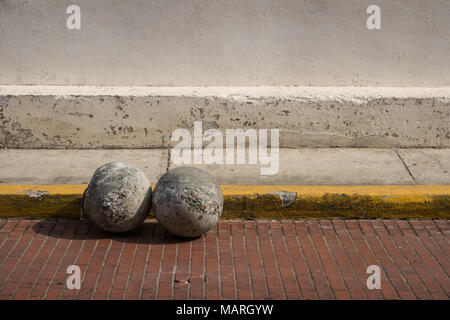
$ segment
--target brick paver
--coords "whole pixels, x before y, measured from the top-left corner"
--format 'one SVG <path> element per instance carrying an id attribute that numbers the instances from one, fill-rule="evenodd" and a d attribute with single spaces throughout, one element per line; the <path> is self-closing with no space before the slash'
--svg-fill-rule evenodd
<path id="1" fill-rule="evenodd" d="M 154 221 L 147 221 L 141 230 L 127 235 L 114 235 L 103 232 L 86 221 L 74 221 L 0 220 L 0 299 L 301 299 L 448 299 L 450 292 L 450 267 L 449 250 L 450 225 L 448 220 L 370 220 L 222 221 L 205 236 L 192 240 L 178 238 L 166 233 L 162 227 Z M 82 279 L 80 290 L 66 288 L 67 268 L 70 264 L 80 266 Z M 367 288 L 366 281 L 369 276 L 366 272 L 368 265 L 378 265 L 381 269 L 381 290 Z"/>

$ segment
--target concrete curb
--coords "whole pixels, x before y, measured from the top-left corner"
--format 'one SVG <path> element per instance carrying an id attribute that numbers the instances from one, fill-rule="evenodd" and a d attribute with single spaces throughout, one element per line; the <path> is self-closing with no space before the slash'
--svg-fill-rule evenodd
<path id="1" fill-rule="evenodd" d="M 0 86 L 0 117 L 2 121 L 0 128 L 0 147 L 15 148 L 113 149 L 122 148 L 171 148 L 179 142 L 170 140 L 175 129 L 184 128 L 193 134 L 194 121 L 202 121 L 202 130 L 218 129 L 223 132 L 227 129 L 279 129 L 279 146 L 283 148 L 316 147 L 367 147 L 384 148 L 388 147 L 409 148 L 427 147 L 446 148 L 450 146 L 450 87 L 433 88 L 405 87 L 177 87 L 116 87 L 82 86 Z"/>
<path id="2" fill-rule="evenodd" d="M 450 219 L 450 185 L 378 186 L 259 186 L 221 185 L 225 201 L 222 219 L 243 218 L 251 219 L 266 218 L 282 219 L 323 218 L 435 218 Z M 86 185 L 0 185 L 0 218 L 59 218 L 80 219 L 82 216 L 80 204 Z M 153 217 L 152 211 L 148 217 Z"/>

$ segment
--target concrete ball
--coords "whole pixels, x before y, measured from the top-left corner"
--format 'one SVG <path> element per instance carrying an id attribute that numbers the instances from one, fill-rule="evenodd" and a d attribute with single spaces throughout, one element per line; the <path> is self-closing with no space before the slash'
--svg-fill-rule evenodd
<path id="1" fill-rule="evenodd" d="M 118 233 L 131 231 L 141 225 L 147 216 L 151 208 L 151 203 L 152 191 L 150 182 L 144 173 L 131 165 L 118 162 L 114 162 L 103 165 L 96 170 L 86 190 L 83 203 L 83 211 L 89 220 L 98 227 L 106 231 Z"/>
<path id="2" fill-rule="evenodd" d="M 152 204 L 156 219 L 170 232 L 178 236 L 191 238 L 199 236 L 207 232 L 216 225 L 223 210 L 223 196 L 219 185 L 214 177 L 203 170 L 192 167 L 179 167 L 169 171 L 160 178 L 154 190 L 153 195 Z"/>

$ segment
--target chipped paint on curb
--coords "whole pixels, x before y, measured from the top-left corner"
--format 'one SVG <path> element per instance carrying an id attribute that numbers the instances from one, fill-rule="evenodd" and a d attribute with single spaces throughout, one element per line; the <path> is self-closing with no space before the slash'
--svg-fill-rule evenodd
<path id="1" fill-rule="evenodd" d="M 271 192 L 274 194 L 278 194 L 281 200 L 281 204 L 283 208 L 286 207 L 287 207 L 294 203 L 297 197 L 297 193 L 296 192 L 282 191 L 279 191 L 275 192 Z"/>
<path id="2" fill-rule="evenodd" d="M 80 219 L 81 198 L 86 186 L 84 185 L 60 185 L 56 186 L 42 185 L 0 185 L 0 218 L 59 218 Z"/>

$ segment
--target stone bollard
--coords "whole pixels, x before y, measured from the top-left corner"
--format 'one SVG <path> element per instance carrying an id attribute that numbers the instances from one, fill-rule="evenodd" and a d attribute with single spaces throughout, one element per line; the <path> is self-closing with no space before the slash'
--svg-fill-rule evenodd
<path id="1" fill-rule="evenodd" d="M 197 237 L 207 232 L 216 225 L 223 210 L 223 196 L 219 185 L 213 176 L 203 170 L 192 167 L 179 167 L 165 173 L 158 181 L 153 193 L 152 205 L 157 220 L 170 232 L 178 236 L 185 237 Z"/>
<path id="2" fill-rule="evenodd" d="M 147 216 L 151 208 L 151 203 L 152 191 L 150 182 L 143 172 L 131 165 L 118 162 L 114 162 L 103 165 L 96 170 L 86 190 L 82 206 L 84 212 L 89 220 L 98 227 L 106 231 L 118 233 L 131 231 L 141 225 Z"/>

